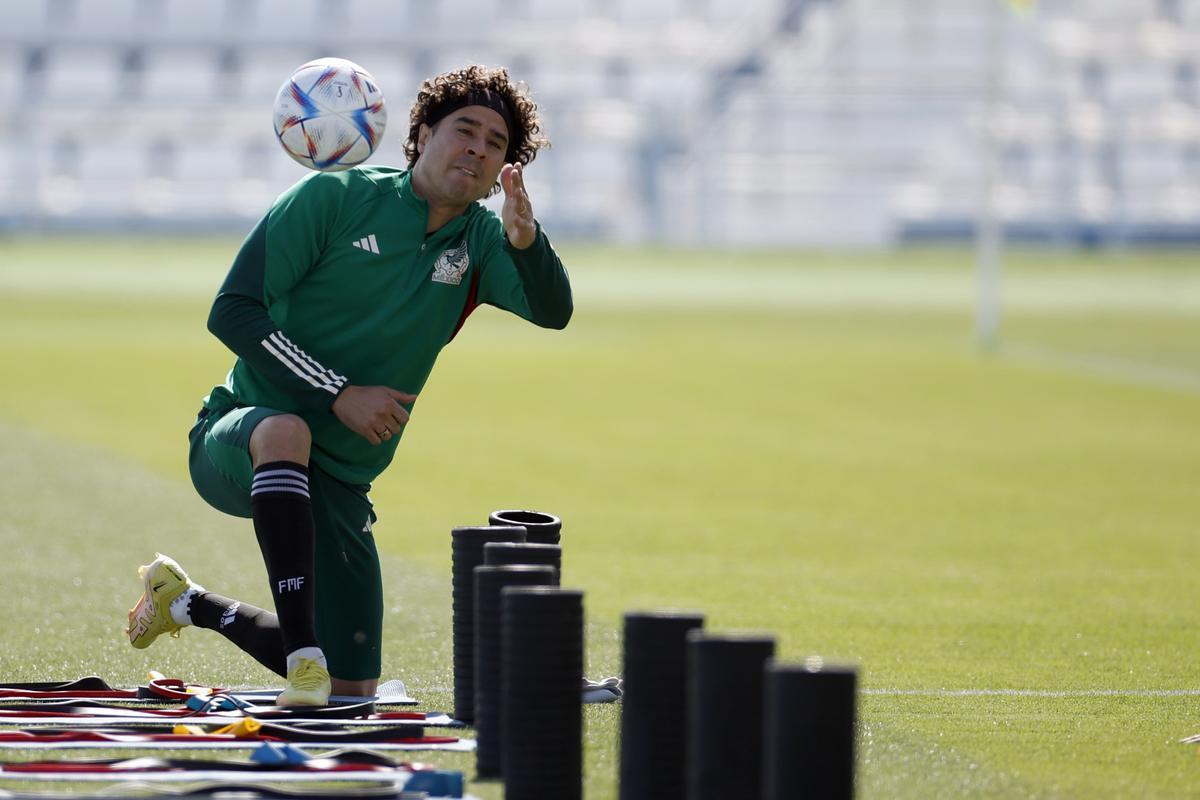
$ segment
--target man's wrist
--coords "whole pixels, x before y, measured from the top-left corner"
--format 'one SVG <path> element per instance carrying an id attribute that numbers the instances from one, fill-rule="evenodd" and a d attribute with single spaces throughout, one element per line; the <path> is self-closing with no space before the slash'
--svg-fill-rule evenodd
<path id="1" fill-rule="evenodd" d="M 337 394 L 333 398 L 329 406 L 329 411 L 336 414 L 335 407 L 338 402 L 343 396 L 353 385 L 346 383 L 339 387 Z"/>

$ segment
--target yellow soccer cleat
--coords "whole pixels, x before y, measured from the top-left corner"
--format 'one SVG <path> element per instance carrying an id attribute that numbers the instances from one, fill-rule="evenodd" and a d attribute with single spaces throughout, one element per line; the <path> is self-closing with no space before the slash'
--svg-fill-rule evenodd
<path id="1" fill-rule="evenodd" d="M 131 644 L 134 648 L 143 649 L 149 646 L 156 638 L 165 633 L 177 638 L 182 627 L 173 620 L 170 611 L 170 604 L 188 589 L 191 584 L 184 570 L 170 557 L 157 553 L 153 563 L 139 567 L 138 573 L 144 584 L 144 591 L 133 609 L 129 611 L 127 632 Z"/>
<path id="2" fill-rule="evenodd" d="M 277 706 L 327 706 L 331 690 L 331 680 L 328 670 L 315 659 L 299 658 L 295 667 L 289 670 L 286 687 L 277 698 Z"/>

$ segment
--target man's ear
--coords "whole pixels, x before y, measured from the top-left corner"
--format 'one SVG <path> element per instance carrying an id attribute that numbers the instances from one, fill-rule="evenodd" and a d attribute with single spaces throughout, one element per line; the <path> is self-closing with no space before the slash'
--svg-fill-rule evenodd
<path id="1" fill-rule="evenodd" d="M 418 131 L 418 137 L 416 143 L 416 147 L 418 154 L 422 154 L 425 148 L 426 142 L 429 137 L 432 133 L 432 128 L 428 125 L 422 122 Z"/>

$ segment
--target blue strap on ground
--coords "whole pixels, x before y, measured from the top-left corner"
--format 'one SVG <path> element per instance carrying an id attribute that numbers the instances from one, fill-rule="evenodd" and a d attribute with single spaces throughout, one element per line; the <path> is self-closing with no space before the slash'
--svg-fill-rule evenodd
<path id="1" fill-rule="evenodd" d="M 423 770 L 416 772 L 404 785 L 404 792 L 423 792 L 432 797 L 462 798 L 464 791 L 464 776 L 462 772 L 446 770 Z"/>
<path id="2" fill-rule="evenodd" d="M 250 756 L 251 761 L 262 764 L 297 764 L 309 760 L 309 756 L 302 751 L 286 743 L 264 742 L 254 749 Z"/>
<path id="3" fill-rule="evenodd" d="M 188 708 L 197 711 L 210 712 L 243 709 L 250 707 L 252 703 L 223 694 L 217 695 L 199 695 L 191 697 L 185 703 Z"/>

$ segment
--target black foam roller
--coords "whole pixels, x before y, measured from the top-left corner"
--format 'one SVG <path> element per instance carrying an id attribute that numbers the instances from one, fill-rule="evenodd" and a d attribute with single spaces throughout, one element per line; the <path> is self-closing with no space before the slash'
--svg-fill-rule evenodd
<path id="1" fill-rule="evenodd" d="M 483 548 L 487 542 L 520 542 L 525 540 L 525 528 L 518 526 L 465 526 L 452 529 L 452 628 L 454 695 L 454 713 L 456 718 L 469 722 L 474 720 L 474 568 L 483 565 Z"/>
<path id="2" fill-rule="evenodd" d="M 561 580 L 562 549 L 560 545 L 543 544 L 526 542 L 494 542 L 484 545 L 484 565 L 528 564 L 553 566 L 556 572 L 555 584 L 559 584 Z"/>
<path id="3" fill-rule="evenodd" d="M 857 677 L 855 669 L 846 667 L 811 669 L 805 666 L 768 662 L 765 672 L 764 705 L 763 800 L 796 800 L 800 798 L 828 798 L 832 800 L 850 800 L 854 795 Z"/>
<path id="4" fill-rule="evenodd" d="M 688 710 L 687 739 L 687 800 L 761 800 L 764 665 L 774 655 L 775 639 L 761 636 L 715 636 L 693 631 L 688 637 L 689 671 L 687 681 Z"/>
<path id="5" fill-rule="evenodd" d="M 557 581 L 557 571 L 551 565 L 509 565 L 491 566 L 485 565 L 475 568 L 475 684 L 476 772 L 479 777 L 496 777 L 502 773 L 502 722 L 500 714 L 501 702 L 501 636 L 500 613 L 501 590 L 508 586 L 554 585 Z"/>
<path id="6" fill-rule="evenodd" d="M 508 587 L 501 590 L 502 674 L 503 769 L 506 800 L 582 800 L 582 711 L 581 694 L 584 655 L 583 592 L 552 587 Z"/>
<path id="7" fill-rule="evenodd" d="M 693 612 L 629 612 L 624 616 L 623 675 L 619 781 L 619 800 L 684 800 L 686 779 L 684 737 L 687 726 L 686 682 L 687 670 L 687 637 L 689 632 L 703 628 L 704 616 Z"/>
<path id="8" fill-rule="evenodd" d="M 491 513 L 489 517 L 489 525 L 518 525 L 527 528 L 527 542 L 546 544 L 560 544 L 562 520 L 554 515 L 545 512 L 529 510 L 499 510 Z"/>

